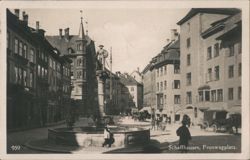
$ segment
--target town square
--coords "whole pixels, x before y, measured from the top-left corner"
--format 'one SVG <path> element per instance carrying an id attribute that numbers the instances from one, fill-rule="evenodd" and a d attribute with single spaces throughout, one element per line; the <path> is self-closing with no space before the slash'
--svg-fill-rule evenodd
<path id="1" fill-rule="evenodd" d="M 222 153 L 242 153 L 243 116 L 242 95 L 242 78 L 244 74 L 242 70 L 244 51 L 242 45 L 243 30 L 242 9 L 238 7 L 212 8 L 208 7 L 168 8 L 86 8 L 80 8 L 6 8 L 6 128 L 6 152 L 11 155 L 19 154 L 165 154 Z"/>

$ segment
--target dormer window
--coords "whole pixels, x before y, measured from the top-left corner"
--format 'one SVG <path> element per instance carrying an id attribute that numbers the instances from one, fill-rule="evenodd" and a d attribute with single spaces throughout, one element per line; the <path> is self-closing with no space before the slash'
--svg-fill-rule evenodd
<path id="1" fill-rule="evenodd" d="M 81 51 L 82 49 L 82 44 L 77 44 L 77 51 Z"/>

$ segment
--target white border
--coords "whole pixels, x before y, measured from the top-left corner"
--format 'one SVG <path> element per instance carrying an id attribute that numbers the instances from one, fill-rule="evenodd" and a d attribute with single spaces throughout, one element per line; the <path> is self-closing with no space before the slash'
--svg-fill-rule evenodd
<path id="1" fill-rule="evenodd" d="M 0 125 L 1 129 L 0 134 L 0 150 L 1 158 L 6 159 L 78 159 L 135 159 L 186 159 L 249 159 L 249 121 L 250 123 L 249 114 L 249 1 L 4 1 L 0 2 L 1 10 L 1 39 L 0 43 L 1 51 L 0 58 L 1 62 L 0 65 L 1 81 L 0 85 L 1 91 Z M 242 132 L 242 153 L 238 154 L 211 154 L 213 153 L 205 154 L 83 154 L 12 154 L 6 154 L 6 82 L 6 45 L 5 41 L 6 33 L 6 8 L 13 8 L 98 8 L 137 8 L 167 8 L 165 9 L 174 8 L 198 8 L 196 7 L 205 8 L 242 8 L 242 28 L 243 26 L 242 35 L 242 47 L 243 51 L 242 58 L 243 69 L 242 80 L 243 95 L 242 102 L 243 123 Z"/>

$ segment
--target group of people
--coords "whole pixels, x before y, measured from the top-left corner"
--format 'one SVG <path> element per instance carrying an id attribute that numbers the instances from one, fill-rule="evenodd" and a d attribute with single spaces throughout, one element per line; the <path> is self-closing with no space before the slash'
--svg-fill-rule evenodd
<path id="1" fill-rule="evenodd" d="M 153 130 L 157 130 L 162 129 L 160 130 L 165 131 L 167 126 L 167 124 L 171 124 L 171 117 L 169 117 L 166 115 L 161 115 L 157 114 L 159 115 L 154 116 L 156 115 L 152 115 L 151 120 L 151 129 Z"/>

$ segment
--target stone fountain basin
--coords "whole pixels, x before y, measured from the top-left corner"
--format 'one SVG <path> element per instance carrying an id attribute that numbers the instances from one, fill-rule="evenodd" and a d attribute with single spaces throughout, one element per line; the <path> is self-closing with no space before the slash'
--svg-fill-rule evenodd
<path id="1" fill-rule="evenodd" d="M 49 129 L 48 132 L 48 137 L 49 143 L 54 143 L 56 144 L 67 145 L 85 147 L 94 146 L 98 146 L 100 147 L 104 141 L 103 132 L 104 132 L 104 128 L 100 127 L 74 127 L 73 129 L 61 128 Z M 137 128 L 139 127 L 133 128 L 123 127 L 111 126 L 110 129 L 114 136 L 115 141 L 112 145 L 112 147 L 127 147 L 133 145 L 141 145 L 146 144 L 150 142 L 150 131 L 149 129 Z"/>

